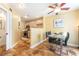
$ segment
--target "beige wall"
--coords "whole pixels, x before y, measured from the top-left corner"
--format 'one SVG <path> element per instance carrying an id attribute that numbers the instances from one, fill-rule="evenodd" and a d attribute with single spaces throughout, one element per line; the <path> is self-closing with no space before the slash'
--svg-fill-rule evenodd
<path id="1" fill-rule="evenodd" d="M 31 28 L 31 46 L 30 47 L 32 48 L 36 46 L 45 39 L 43 33 L 44 35 L 43 28 Z"/>
<path id="2" fill-rule="evenodd" d="M 44 16 L 43 20 L 44 26 L 44 31 L 47 32 L 45 31 L 57 32 L 61 32 L 62 30 L 62 28 L 54 28 L 53 25 L 54 27 L 53 23 L 54 19 L 56 19 L 60 17 L 58 16 L 59 17 L 55 16 Z"/>
<path id="3" fill-rule="evenodd" d="M 44 23 L 44 29 L 45 31 L 58 32 L 69 32 L 70 34 L 70 38 L 68 42 L 68 44 L 74 46 L 78 46 L 79 41 L 78 36 L 78 32 L 79 18 L 79 10 L 74 10 L 76 11 L 69 11 L 68 13 L 64 13 L 58 16 L 44 16 L 44 21 L 43 19 Z M 64 28 L 54 28 L 53 25 L 53 20 L 58 19 L 60 18 L 64 19 Z"/>
<path id="4" fill-rule="evenodd" d="M 20 17 L 14 14 L 13 15 L 12 24 L 13 22 L 12 27 L 13 25 L 12 30 L 12 35 L 13 39 L 12 42 L 13 40 L 13 45 L 17 43 L 21 38 L 21 27 L 18 28 L 18 22 L 20 22 Z M 21 25 L 21 24 L 20 23 L 20 25 Z"/>

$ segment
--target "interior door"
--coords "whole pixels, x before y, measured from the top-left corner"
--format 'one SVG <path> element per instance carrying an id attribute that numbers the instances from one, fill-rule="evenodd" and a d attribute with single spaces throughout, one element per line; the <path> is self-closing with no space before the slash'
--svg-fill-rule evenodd
<path id="1" fill-rule="evenodd" d="M 3 7 L 0 5 L 0 55 L 2 55 L 6 52 L 5 51 L 13 47 L 12 44 L 12 13 L 11 12 L 7 10 Z"/>

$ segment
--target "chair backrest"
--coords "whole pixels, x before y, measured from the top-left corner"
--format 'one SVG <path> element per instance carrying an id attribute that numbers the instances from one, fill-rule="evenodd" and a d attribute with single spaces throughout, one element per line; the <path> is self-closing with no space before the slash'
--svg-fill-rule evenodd
<path id="1" fill-rule="evenodd" d="M 67 34 L 65 38 L 65 44 L 63 45 L 67 46 L 67 43 L 69 39 L 70 34 L 69 33 L 68 31 Z"/>
<path id="2" fill-rule="evenodd" d="M 48 35 L 51 35 L 51 31 L 47 31 L 49 32 L 46 32 L 46 37 L 48 37 Z"/>

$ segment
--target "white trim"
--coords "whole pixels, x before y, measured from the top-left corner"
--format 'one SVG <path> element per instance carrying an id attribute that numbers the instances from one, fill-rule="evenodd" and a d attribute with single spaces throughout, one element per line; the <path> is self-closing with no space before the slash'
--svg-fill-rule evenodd
<path id="1" fill-rule="evenodd" d="M 13 46 L 12 45 L 10 49 L 14 47 L 19 43 L 17 41 Z M 8 48 L 7 50 L 9 50 Z"/>
<path id="2" fill-rule="evenodd" d="M 45 40 L 47 39 L 43 40 L 36 44 L 30 47 L 30 48 L 34 48 L 45 41 L 47 41 Z"/>
<path id="3" fill-rule="evenodd" d="M 8 13 L 7 11 L 7 15 L 6 18 L 7 16 L 6 20 L 7 19 L 6 23 L 7 25 L 6 29 L 6 33 L 8 33 L 8 35 L 6 35 L 6 50 L 10 49 L 11 47 L 12 49 L 12 43 L 13 45 L 12 38 L 12 13 Z"/>
<path id="4" fill-rule="evenodd" d="M 12 48 L 16 46 L 19 42 L 19 41 L 15 43 L 12 47 Z"/>
<path id="5" fill-rule="evenodd" d="M 79 47 L 79 45 L 78 44 L 74 44 L 68 43 L 68 46 L 77 47 Z"/>

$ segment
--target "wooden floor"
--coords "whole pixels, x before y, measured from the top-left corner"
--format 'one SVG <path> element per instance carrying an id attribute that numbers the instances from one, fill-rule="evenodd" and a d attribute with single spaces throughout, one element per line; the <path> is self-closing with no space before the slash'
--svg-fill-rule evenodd
<path id="1" fill-rule="evenodd" d="M 0 45 L 0 55 L 1 55 L 5 54 L 6 50 L 6 45 L 4 44 L 5 45 Z"/>
<path id="2" fill-rule="evenodd" d="M 48 41 L 46 41 L 34 48 L 30 48 L 30 40 L 29 39 L 27 40 L 20 40 L 17 45 L 13 48 L 7 51 L 6 52 L 3 56 L 58 56 L 55 52 L 50 50 L 49 48 L 49 44 Z M 79 54 L 79 49 L 73 48 L 70 49 L 75 51 L 78 56 Z M 72 50 L 71 53 L 73 54 Z"/>
<path id="3" fill-rule="evenodd" d="M 17 45 L 13 48 L 7 51 L 5 55 L 8 56 L 55 56 L 55 53 L 51 52 L 48 48 L 48 46 L 47 42 L 45 42 L 41 44 L 35 48 L 30 48 L 30 40 L 25 40 L 27 41 L 20 40 Z"/>

